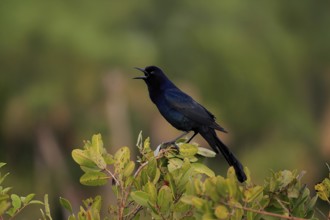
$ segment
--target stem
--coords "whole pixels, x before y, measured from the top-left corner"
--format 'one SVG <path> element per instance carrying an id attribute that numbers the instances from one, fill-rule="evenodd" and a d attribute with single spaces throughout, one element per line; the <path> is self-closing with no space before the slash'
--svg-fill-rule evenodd
<path id="1" fill-rule="evenodd" d="M 269 216 L 276 217 L 284 219 L 295 220 L 305 220 L 307 219 L 296 217 L 290 216 L 286 216 L 278 214 L 265 211 L 252 209 L 252 208 L 245 207 L 241 207 L 234 205 L 229 204 L 225 202 L 222 203 L 226 205 L 227 205 L 227 206 L 239 209 L 242 209 L 246 211 L 250 211 L 256 213 Z"/>
<path id="2" fill-rule="evenodd" d="M 124 216 L 124 217 L 128 217 L 128 216 L 132 215 L 132 219 L 141 209 L 142 211 L 142 206 L 138 205 L 133 209 L 133 210 Z"/>
<path id="3" fill-rule="evenodd" d="M 117 186 L 118 184 L 119 186 L 119 181 L 117 179 L 112 173 L 109 169 L 105 168 L 105 172 L 106 170 L 108 174 L 109 173 L 111 177 L 115 180 Z"/>
<path id="4" fill-rule="evenodd" d="M 157 160 L 158 160 L 164 157 L 165 153 L 174 150 L 170 148 L 166 148 L 168 149 L 162 149 L 159 154 L 159 155 L 154 158 Z M 142 164 L 140 166 L 134 174 L 134 178 L 136 178 L 138 175 L 147 164 L 148 166 L 148 162 L 149 161 L 145 162 Z"/>

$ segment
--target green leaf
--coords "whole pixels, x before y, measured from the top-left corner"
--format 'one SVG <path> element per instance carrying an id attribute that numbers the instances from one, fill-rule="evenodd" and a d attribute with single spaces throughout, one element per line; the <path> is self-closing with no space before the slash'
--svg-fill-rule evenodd
<path id="1" fill-rule="evenodd" d="M 7 212 L 8 215 L 12 217 L 13 217 L 18 210 L 22 206 L 22 202 L 19 196 L 15 194 L 11 194 L 10 199 L 11 197 L 11 207 Z"/>
<path id="2" fill-rule="evenodd" d="M 107 182 L 109 178 L 105 173 L 99 172 L 87 172 L 89 173 L 85 173 L 80 179 L 80 183 L 84 185 L 91 186 L 98 186 L 105 185 Z"/>
<path id="3" fill-rule="evenodd" d="M 5 175 L 1 177 L 1 176 L 0 174 L 1 179 L 0 177 L 0 184 L 2 184 L 2 183 L 9 174 L 10 173 L 6 173 Z"/>
<path id="4" fill-rule="evenodd" d="M 169 159 L 168 164 L 168 168 L 169 172 L 173 172 L 173 171 L 182 167 L 183 161 L 181 159 L 177 158 L 171 158 L 173 159 Z"/>
<path id="5" fill-rule="evenodd" d="M 157 168 L 158 170 L 157 166 L 157 162 L 155 158 L 151 158 L 148 162 L 148 164 L 146 168 L 147 176 L 148 176 L 148 180 L 154 180 L 156 178 Z"/>
<path id="6" fill-rule="evenodd" d="M 215 173 L 209 168 L 205 165 L 200 163 L 193 163 L 191 164 L 195 172 L 199 173 L 204 174 L 210 177 L 214 177 L 215 175 Z"/>
<path id="7" fill-rule="evenodd" d="M 198 147 L 198 151 L 197 154 L 198 154 L 205 157 L 215 157 L 216 155 L 217 154 L 213 151 L 206 148 L 200 147 Z"/>
<path id="8" fill-rule="evenodd" d="M 204 220 L 214 220 L 215 219 L 213 214 L 209 212 L 205 213 L 204 213 L 201 219 Z"/>
<path id="9" fill-rule="evenodd" d="M 92 138 L 92 146 L 95 151 L 99 154 L 102 155 L 104 152 L 103 142 L 102 139 L 101 134 L 95 134 L 97 135 L 93 135 Z"/>
<path id="10" fill-rule="evenodd" d="M 123 171 L 123 175 L 126 177 L 130 176 L 134 170 L 135 166 L 135 163 L 132 161 L 130 161 L 125 167 Z"/>
<path id="11" fill-rule="evenodd" d="M 90 169 L 97 170 L 101 170 L 90 157 L 89 152 L 88 154 L 87 150 L 75 149 L 72 152 L 72 156 L 75 162 L 79 164 L 79 165 Z"/>
<path id="12" fill-rule="evenodd" d="M 209 196 L 214 202 L 218 202 L 219 198 L 219 196 L 216 189 L 216 179 L 215 177 L 213 178 L 207 178 L 204 183 L 205 195 Z M 198 191 L 198 184 L 196 188 Z M 201 191 L 200 188 L 199 191 Z"/>
<path id="13" fill-rule="evenodd" d="M 6 163 L 0 162 L 0 168 L 6 165 Z"/>
<path id="14" fill-rule="evenodd" d="M 102 197 L 98 195 L 98 196 L 95 197 L 93 201 L 92 208 L 96 210 L 98 214 L 101 210 L 102 202 Z"/>
<path id="15" fill-rule="evenodd" d="M 115 164 L 114 163 L 115 169 L 115 173 L 120 174 L 121 174 L 126 165 L 126 164 L 130 162 L 130 151 L 128 147 L 123 147 L 119 149 L 118 149 L 114 156 Z"/>
<path id="16" fill-rule="evenodd" d="M 198 151 L 198 147 L 194 145 L 187 143 L 181 143 L 183 144 L 179 144 L 179 151 L 180 155 L 184 156 L 182 157 L 187 157 L 194 156 Z"/>
<path id="17" fill-rule="evenodd" d="M 89 167 L 81 166 L 80 167 L 82 170 L 83 171 L 86 173 L 89 172 L 99 172 L 102 170 L 97 166 L 93 167 Z"/>
<path id="18" fill-rule="evenodd" d="M 60 197 L 60 203 L 62 207 L 66 209 L 66 210 L 70 212 L 71 215 L 73 213 L 72 206 L 69 200 L 68 200 L 64 198 Z"/>
<path id="19" fill-rule="evenodd" d="M 228 193 L 229 189 L 228 191 L 227 183 L 225 178 L 221 176 L 217 176 L 216 179 L 217 177 L 216 184 L 217 192 L 219 193 L 221 197 L 226 197 Z"/>
<path id="20" fill-rule="evenodd" d="M 157 203 L 158 207 L 160 207 L 161 212 L 169 211 L 170 208 L 173 202 L 173 197 L 171 189 L 167 186 L 165 185 L 163 186 L 162 186 L 158 193 Z"/>
<path id="21" fill-rule="evenodd" d="M 327 178 L 320 183 L 315 185 L 315 191 L 316 191 L 319 198 L 325 201 L 330 202 L 329 200 L 330 194 L 330 189 L 327 183 L 326 184 L 328 178 Z"/>
<path id="22" fill-rule="evenodd" d="M 30 204 L 29 203 L 35 196 L 35 194 L 30 194 L 25 197 L 21 197 L 21 201 L 23 202 L 24 205 Z"/>
<path id="23" fill-rule="evenodd" d="M 228 219 L 229 215 L 229 212 L 226 206 L 220 205 L 218 205 L 215 209 L 214 213 L 217 218 L 220 219 Z"/>
<path id="24" fill-rule="evenodd" d="M 191 201 L 192 205 L 196 207 L 198 209 L 202 209 L 204 205 L 205 203 L 206 205 L 206 200 L 200 198 L 195 196 L 194 195 L 191 199 Z"/>
<path id="25" fill-rule="evenodd" d="M 45 204 L 41 201 L 37 200 L 32 200 L 28 203 L 31 204 L 43 205 Z"/>
<path id="26" fill-rule="evenodd" d="M 256 187 L 249 188 L 244 191 L 244 195 L 245 201 L 249 202 L 256 201 L 254 202 L 259 202 L 263 195 L 263 189 L 265 189 L 261 186 L 254 186 Z M 257 199 L 258 198 L 260 199 Z"/>
<path id="27" fill-rule="evenodd" d="M 196 196 L 182 196 L 181 201 L 186 204 L 195 206 L 198 209 L 202 209 L 204 205 L 205 203 L 206 205 L 206 200 L 200 198 Z"/>
<path id="28" fill-rule="evenodd" d="M 10 202 L 5 201 L 1 201 L 0 204 L 0 217 L 3 215 L 10 206 Z"/>
<path id="29" fill-rule="evenodd" d="M 70 215 L 68 218 L 68 220 L 77 220 L 75 216 L 74 215 Z"/>
<path id="30" fill-rule="evenodd" d="M 185 192 L 186 188 L 187 188 L 186 185 L 191 177 L 192 177 L 194 170 L 190 165 L 189 160 L 186 159 L 184 164 L 180 170 L 179 170 L 181 175 L 177 176 L 173 175 L 176 177 L 174 178 L 178 178 L 177 185 L 177 191 L 178 193 L 182 193 Z"/>
<path id="31" fill-rule="evenodd" d="M 323 183 L 316 184 L 314 188 L 315 188 L 316 194 L 317 192 L 318 197 L 324 201 L 328 201 L 329 203 L 329 195 L 330 189 L 322 182 Z"/>
<path id="32" fill-rule="evenodd" d="M 234 207 L 231 214 L 232 218 L 230 219 L 240 220 L 242 219 L 244 212 L 242 208 L 242 206 L 239 202 L 231 200 L 229 202 L 229 206 L 232 207 Z"/>
<path id="33" fill-rule="evenodd" d="M 15 194 L 13 194 L 11 195 L 12 205 L 15 210 L 17 210 L 22 206 L 22 202 L 19 196 Z"/>
<path id="34" fill-rule="evenodd" d="M 115 163 L 115 161 L 113 157 L 113 155 L 106 153 L 102 155 L 104 159 L 104 161 L 107 163 L 105 164 L 111 165 Z"/>
<path id="35" fill-rule="evenodd" d="M 88 150 L 89 158 L 96 164 L 99 169 L 100 167 L 100 170 L 104 170 L 105 169 L 107 165 L 102 155 L 98 150 L 97 148 L 92 148 Z"/>
<path id="36" fill-rule="evenodd" d="M 48 194 L 45 194 L 44 199 L 45 214 L 48 218 L 50 220 L 52 220 L 51 213 L 50 214 L 50 209 L 48 197 Z"/>
<path id="37" fill-rule="evenodd" d="M 146 207 L 148 207 L 148 203 L 149 197 L 148 193 L 147 193 L 143 191 L 133 191 L 135 192 L 131 192 L 130 195 L 135 202 L 140 205 Z"/>
<path id="38" fill-rule="evenodd" d="M 280 172 L 281 175 L 278 180 L 280 181 L 281 185 L 281 187 L 285 187 L 291 183 L 293 181 L 294 177 L 291 171 L 285 170 L 284 170 Z"/>
<path id="39" fill-rule="evenodd" d="M 172 174 L 168 172 L 165 177 L 165 179 L 169 184 L 170 187 L 173 194 L 176 195 L 177 191 L 176 185 L 172 175 L 170 175 Z"/>
<path id="40" fill-rule="evenodd" d="M 140 151 L 141 152 L 143 148 L 143 144 L 142 146 L 143 142 L 142 131 L 140 131 L 138 136 L 136 145 Z"/>
<path id="41" fill-rule="evenodd" d="M 5 200 L 9 199 L 9 195 L 7 194 L 1 194 L 0 192 L 0 202 L 4 200 Z"/>
<path id="42" fill-rule="evenodd" d="M 156 172 L 153 180 L 152 183 L 155 184 L 157 183 L 161 175 L 160 169 L 156 168 Z"/>
<path id="43" fill-rule="evenodd" d="M 180 201 L 184 203 L 189 205 L 193 205 L 192 200 L 192 198 L 196 197 L 192 195 L 185 195 L 181 197 Z"/>
<path id="44" fill-rule="evenodd" d="M 239 191 L 237 183 L 237 180 L 236 179 L 234 180 L 230 178 L 228 178 L 225 180 L 229 195 L 232 198 L 237 198 L 237 194 Z"/>
<path id="45" fill-rule="evenodd" d="M 156 187 L 153 183 L 149 181 L 143 188 L 146 193 L 147 193 L 149 197 L 149 201 L 152 205 L 156 205 L 157 199 L 157 192 Z"/>
<path id="46" fill-rule="evenodd" d="M 1 198 L 1 194 L 4 195 L 8 193 L 12 188 L 13 187 L 7 187 L 1 190 L 0 191 L 0 196 Z M 1 200 L 2 199 L 0 199 L 0 200 Z"/>

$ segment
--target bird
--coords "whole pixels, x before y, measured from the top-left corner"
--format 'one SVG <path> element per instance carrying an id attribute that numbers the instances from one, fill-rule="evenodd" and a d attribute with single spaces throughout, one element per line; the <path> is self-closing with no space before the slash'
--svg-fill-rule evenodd
<path id="1" fill-rule="evenodd" d="M 134 67 L 145 74 L 142 76 L 134 77 L 134 79 L 139 79 L 144 81 L 148 88 L 150 99 L 157 107 L 162 116 L 174 127 L 179 130 L 184 131 L 184 133 L 177 138 L 173 140 L 173 144 L 178 139 L 190 132 L 193 131 L 193 136 L 186 142 L 190 142 L 199 133 L 208 143 L 213 150 L 218 154 L 222 154 L 230 166 L 233 166 L 237 179 L 241 182 L 245 182 L 247 178 L 242 164 L 219 138 L 216 133 L 216 130 L 227 133 L 228 132 L 215 121 L 215 116 L 203 106 L 197 102 L 190 96 L 178 88 L 166 75 L 162 70 L 162 69 L 156 66 L 148 66 L 144 68 Z"/>

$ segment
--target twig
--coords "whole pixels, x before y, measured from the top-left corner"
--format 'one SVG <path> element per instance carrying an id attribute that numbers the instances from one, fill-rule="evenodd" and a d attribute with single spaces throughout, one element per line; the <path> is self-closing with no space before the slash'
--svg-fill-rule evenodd
<path id="1" fill-rule="evenodd" d="M 304 218 L 295 217 L 291 216 L 286 216 L 278 214 L 265 211 L 252 209 L 252 208 L 245 207 L 241 207 L 234 205 L 229 204 L 225 202 L 223 202 L 223 204 L 234 208 L 241 209 L 246 210 L 244 211 L 249 211 L 260 214 L 269 216 L 281 218 L 285 219 L 294 220 L 308 220 Z"/>
<path id="2" fill-rule="evenodd" d="M 154 158 L 157 160 L 164 157 L 165 153 L 174 150 L 170 148 L 166 149 L 164 149 L 160 151 L 159 155 Z M 140 166 L 134 174 L 134 178 L 136 178 L 138 175 L 147 164 L 148 166 L 148 161 L 144 163 L 140 165 Z"/>
<path id="3" fill-rule="evenodd" d="M 119 181 L 117 179 L 112 173 L 109 169 L 105 168 L 105 171 L 107 171 L 113 179 L 114 181 L 115 179 L 116 185 L 119 185 Z"/>

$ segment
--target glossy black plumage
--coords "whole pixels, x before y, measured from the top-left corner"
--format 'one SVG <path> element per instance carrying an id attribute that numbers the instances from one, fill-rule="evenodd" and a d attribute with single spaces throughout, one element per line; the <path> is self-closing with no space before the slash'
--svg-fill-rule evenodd
<path id="1" fill-rule="evenodd" d="M 195 135 L 199 133 L 210 145 L 216 153 L 222 153 L 229 165 L 234 167 L 237 177 L 240 182 L 244 182 L 246 178 L 242 165 L 230 151 L 226 145 L 217 137 L 215 130 L 226 132 L 220 125 L 216 123 L 214 115 L 211 113 L 204 107 L 198 103 L 188 95 L 182 91 L 171 82 L 163 72 L 161 69 L 155 66 L 149 66 L 145 68 L 136 68 L 144 73 L 144 76 L 136 77 L 134 79 L 143 79 L 146 83 L 148 87 L 150 97 L 154 104 L 155 104 L 162 115 L 171 125 L 180 130 L 188 132 L 190 131 L 194 131 Z"/>

